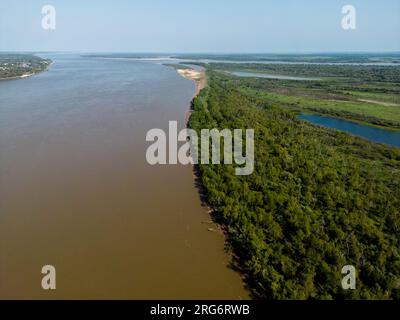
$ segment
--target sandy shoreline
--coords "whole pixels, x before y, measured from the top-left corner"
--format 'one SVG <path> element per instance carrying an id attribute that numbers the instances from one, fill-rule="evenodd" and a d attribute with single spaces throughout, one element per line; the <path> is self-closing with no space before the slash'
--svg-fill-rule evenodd
<path id="1" fill-rule="evenodd" d="M 199 71 L 192 69 L 182 69 L 176 68 L 178 74 L 187 79 L 195 82 L 196 87 L 195 92 L 193 98 L 197 97 L 201 91 L 201 90 L 205 88 L 206 84 L 206 75 L 205 71 Z M 188 123 L 193 110 L 191 108 L 186 112 L 185 117 L 185 124 L 187 125 Z"/>
<path id="2" fill-rule="evenodd" d="M 18 76 L 9 77 L 5 78 L 0 78 L 0 81 L 5 80 L 9 80 L 22 79 L 30 77 L 36 74 L 34 73 L 28 73 L 30 74 L 25 74 Z"/>
<path id="3" fill-rule="evenodd" d="M 205 72 L 203 71 L 199 71 L 192 69 L 177 69 L 177 72 L 183 77 L 189 80 L 195 81 L 196 85 L 196 89 L 195 96 L 204 88 L 205 84 Z"/>
<path id="4" fill-rule="evenodd" d="M 177 72 L 183 77 L 189 80 L 194 81 L 196 85 L 196 89 L 193 98 L 197 97 L 207 84 L 207 80 L 205 71 L 199 71 L 192 69 L 181 69 L 177 68 Z M 203 203 L 203 205 L 206 209 L 208 215 L 210 216 L 211 220 L 207 221 L 203 221 L 203 224 L 207 224 L 210 226 L 206 229 L 210 232 L 214 232 L 218 233 L 222 236 L 226 236 L 227 234 L 223 228 L 213 220 L 214 209 L 210 207 L 207 203 Z M 199 181 L 199 173 L 194 165 L 192 165 L 192 170 L 193 178 L 197 185 L 197 188 L 200 195 L 204 192 Z M 193 111 L 191 108 L 185 113 L 185 123 L 187 127 Z"/>

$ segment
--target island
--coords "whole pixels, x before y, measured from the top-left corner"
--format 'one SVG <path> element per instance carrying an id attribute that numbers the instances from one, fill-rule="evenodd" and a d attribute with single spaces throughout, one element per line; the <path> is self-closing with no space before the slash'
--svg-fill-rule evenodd
<path id="1" fill-rule="evenodd" d="M 4 53 L 0 53 L 0 80 L 8 80 L 12 79 L 25 78 L 44 71 L 48 69 L 52 62 L 52 60 L 48 59 L 44 59 L 40 57 L 33 54 L 24 54 Z"/>

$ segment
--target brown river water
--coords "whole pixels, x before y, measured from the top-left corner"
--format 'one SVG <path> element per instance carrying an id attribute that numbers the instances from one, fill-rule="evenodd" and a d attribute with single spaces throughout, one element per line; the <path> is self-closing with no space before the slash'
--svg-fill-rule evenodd
<path id="1" fill-rule="evenodd" d="M 210 217 L 201 203 L 195 187 L 191 166 L 151 166 L 146 162 L 145 153 L 149 144 L 145 140 L 146 131 L 153 128 L 168 129 L 168 120 L 178 120 L 181 127 L 195 89 L 193 83 L 181 77 L 171 68 L 148 62 L 83 58 L 76 55 L 45 55 L 55 61 L 50 70 L 30 78 L 0 82 L 0 298 L 53 299 L 246 299 L 248 295 L 240 276 L 229 267 L 230 256 L 224 251 L 224 238 L 219 233 L 208 232 Z M 48 264 L 56 266 L 57 290 L 45 292 L 41 287 L 41 267 Z"/>

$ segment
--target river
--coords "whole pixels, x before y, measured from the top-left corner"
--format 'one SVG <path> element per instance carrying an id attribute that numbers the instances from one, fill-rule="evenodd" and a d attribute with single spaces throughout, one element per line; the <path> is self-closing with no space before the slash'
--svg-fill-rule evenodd
<path id="1" fill-rule="evenodd" d="M 180 127 L 184 127 L 184 117 L 195 89 L 193 83 L 179 76 L 174 69 L 154 63 L 138 61 L 86 58 L 76 55 L 55 54 L 42 56 L 55 61 L 49 71 L 25 79 L 0 82 L 0 298 L 43 299 L 232 299 L 249 298 L 241 277 L 229 267 L 230 256 L 224 251 L 224 236 L 208 231 L 210 217 L 201 203 L 194 182 L 191 166 L 151 166 L 146 163 L 145 152 L 148 145 L 145 141 L 146 132 L 153 128 L 168 129 L 168 120 L 178 120 Z M 48 264 L 56 266 L 57 290 L 45 292 L 41 287 L 41 267 Z"/>
<path id="2" fill-rule="evenodd" d="M 382 143 L 396 147 L 400 147 L 400 132 L 361 124 L 331 117 L 323 116 L 312 114 L 302 114 L 298 117 L 303 120 L 306 120 L 315 124 L 347 132 L 374 142 Z"/>
<path id="3" fill-rule="evenodd" d="M 249 77 L 262 78 L 271 79 L 286 80 L 307 81 L 319 81 L 322 79 L 318 78 L 304 77 L 273 74 L 260 73 L 252 72 L 245 72 L 237 71 L 235 72 L 228 72 L 231 74 L 241 77 Z"/>

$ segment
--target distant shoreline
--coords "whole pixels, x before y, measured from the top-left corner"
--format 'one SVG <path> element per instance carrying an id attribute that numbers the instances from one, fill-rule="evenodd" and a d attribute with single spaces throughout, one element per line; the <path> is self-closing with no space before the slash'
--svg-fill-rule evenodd
<path id="1" fill-rule="evenodd" d="M 0 81 L 12 80 L 25 79 L 41 73 L 44 72 L 48 71 L 50 67 L 54 64 L 54 61 L 50 61 L 52 62 L 48 64 L 45 69 L 35 72 L 31 73 L 27 73 L 17 76 L 8 77 L 4 78 L 0 78 Z"/>

